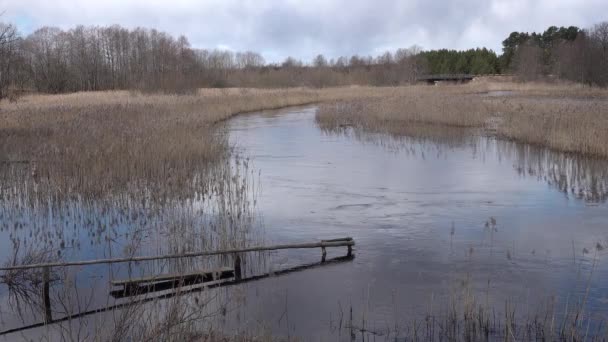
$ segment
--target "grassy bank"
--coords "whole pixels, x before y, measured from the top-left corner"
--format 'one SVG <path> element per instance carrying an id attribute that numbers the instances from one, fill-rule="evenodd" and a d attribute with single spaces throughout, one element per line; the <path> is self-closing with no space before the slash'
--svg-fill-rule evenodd
<path id="1" fill-rule="evenodd" d="M 418 86 L 395 88 L 393 93 L 386 96 L 338 102 L 322 105 L 317 115 L 317 123 L 325 130 L 339 130 L 348 127 L 370 132 L 398 134 L 423 134 L 432 126 L 451 126 L 481 128 L 490 134 L 527 143 L 544 146 L 561 151 L 608 157 L 608 101 L 608 90 L 571 85 L 480 81 L 458 86 Z"/>
<path id="2" fill-rule="evenodd" d="M 605 131 L 602 102 L 596 99 L 599 90 L 581 88 L 565 95 L 569 88 L 561 86 L 481 82 L 463 86 L 375 88 L 352 87 L 347 88 L 270 90 L 205 90 L 193 95 L 144 95 L 126 92 L 100 92 L 65 95 L 25 97 L 16 103 L 1 103 L 0 121 L 0 202 L 4 206 L 3 219 L 10 228 L 12 242 L 24 236 L 54 257 L 67 245 L 68 251 L 80 249 L 80 242 L 72 240 L 76 233 L 85 232 L 86 250 L 95 244 L 108 246 L 107 254 L 139 254 L 152 251 L 161 254 L 247 245 L 257 240 L 249 234 L 255 215 L 252 205 L 254 184 L 239 177 L 248 174 L 247 166 L 237 171 L 227 160 L 230 151 L 220 123 L 237 113 L 317 102 L 323 103 L 317 119 L 324 128 L 336 131 L 350 126 L 365 131 L 430 135 L 454 127 L 481 129 L 503 136 L 548 146 L 550 138 L 556 149 L 597 153 L 604 135 L 588 133 Z M 409 336 L 411 340 L 484 340 L 493 335 L 505 340 L 524 340 L 548 336 L 546 340 L 580 340 L 587 336 L 589 322 L 578 317 L 581 309 L 554 323 L 554 307 L 547 314 L 519 319 L 519 312 L 507 302 L 504 309 L 492 307 L 465 293 L 462 302 L 446 302 L 444 311 L 435 316 L 431 311 L 424 321 L 408 321 L 401 336 Z M 184 296 L 169 302 L 156 302 L 148 306 L 131 305 L 92 326 L 104 337 L 110 335 L 116 340 L 232 340 L 221 334 L 221 325 L 214 325 L 213 318 L 224 316 L 228 310 L 225 295 L 205 292 L 202 296 Z M 75 275 L 67 274 L 61 278 L 74 280 L 53 285 L 53 304 L 68 313 L 86 310 L 92 303 L 72 305 L 79 283 Z M 92 200 L 90 206 L 77 200 L 65 207 L 49 209 L 43 205 L 31 205 L 23 192 L 56 196 L 83 196 Z M 149 265 L 144 270 L 149 274 L 219 267 L 223 260 L 199 260 L 194 263 Z M 151 208 L 146 202 L 151 196 L 186 200 Z M 96 198 L 118 193 L 128 195 L 131 201 L 103 203 Z M 51 327 L 64 336 L 77 340 L 67 324 Z M 509 89 L 519 93 L 491 97 L 480 93 Z M 201 210 L 198 196 L 206 187 L 216 188 L 203 196 L 208 205 Z M 348 334 L 369 332 L 365 325 L 354 327 L 350 324 Z M 270 336 L 260 335 L 233 340 L 271 340 Z M 91 293 L 106 293 L 100 280 Z M 68 224 L 74 227 L 74 236 L 69 235 Z M 87 326 L 88 321 L 79 321 L 73 325 Z M 604 336 L 606 331 L 598 329 L 597 336 Z M 247 265 L 262 261 L 252 259 Z M 25 278 L 39 287 L 39 282 Z M 27 263 L 22 257 L 17 263 Z M 29 219 L 23 220 L 24 211 Z"/>
<path id="3" fill-rule="evenodd" d="M 144 186 L 148 188 L 188 187 L 184 182 L 194 179 L 226 154 L 229 147 L 224 136 L 218 133 L 218 123 L 238 113 L 313 103 L 323 103 L 317 116 L 318 123 L 325 129 L 338 129 L 350 126 L 367 131 L 400 134 L 428 134 L 436 125 L 482 128 L 500 136 L 565 151 L 608 156 L 608 131 L 607 91 L 578 85 L 501 82 L 489 79 L 458 86 L 352 87 L 313 89 L 300 88 L 264 90 L 236 89 L 205 89 L 189 95 L 141 94 L 127 91 L 78 93 L 63 95 L 29 95 L 14 103 L 0 102 L 0 163 L 49 185 L 52 179 L 54 191 L 71 192 L 94 196 L 118 190 Z M 485 97 L 482 93 L 508 91 L 513 93 Z"/>
<path id="4" fill-rule="evenodd" d="M 303 89 L 274 90 L 218 89 L 201 90 L 195 94 L 181 96 L 156 94 L 143 94 L 123 91 L 78 93 L 63 95 L 29 95 L 14 103 L 0 102 L 0 164 L 12 166 L 1 177 L 13 177 L 16 173 L 30 176 L 53 193 L 77 193 L 89 197 L 138 188 L 165 191 L 170 187 L 187 190 L 192 179 L 200 179 L 201 174 L 229 151 L 226 139 L 219 133 L 217 123 L 238 113 L 320 102 L 385 95 L 385 89 L 355 87 L 317 90 Z"/>

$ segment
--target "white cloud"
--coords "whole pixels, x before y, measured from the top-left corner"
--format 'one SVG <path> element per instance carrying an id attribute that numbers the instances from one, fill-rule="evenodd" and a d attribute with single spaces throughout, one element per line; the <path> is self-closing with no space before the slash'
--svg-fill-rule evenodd
<path id="1" fill-rule="evenodd" d="M 203 48 L 230 47 L 234 50 L 253 50 L 261 52 L 269 60 L 279 60 L 290 55 L 308 60 L 321 51 L 329 57 L 356 54 L 365 55 L 416 44 L 428 49 L 442 47 L 460 49 L 486 46 L 500 53 L 502 40 L 512 31 L 543 31 L 549 25 L 586 27 L 608 18 L 602 18 L 608 11 L 608 3 L 604 0 L 474 0 L 449 1 L 429 0 L 249 0 L 244 1 L 228 0 L 174 0 L 170 1 L 150 0 L 53 0 L 0 0 L 0 11 L 6 11 L 2 20 L 14 22 L 26 33 L 45 25 L 67 29 L 79 24 L 90 25 L 105 25 L 118 24 L 130 28 L 139 26 L 154 28 L 176 35 L 183 34 L 189 38 L 193 46 Z"/>

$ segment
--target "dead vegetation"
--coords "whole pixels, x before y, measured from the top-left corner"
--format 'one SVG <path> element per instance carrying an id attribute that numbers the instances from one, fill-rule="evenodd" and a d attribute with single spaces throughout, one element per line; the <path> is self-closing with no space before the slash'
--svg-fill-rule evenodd
<path id="1" fill-rule="evenodd" d="M 252 230 L 255 219 L 255 179 L 248 167 L 248 160 L 233 153 L 224 133 L 222 121 L 238 113 L 379 94 L 380 90 L 365 88 L 336 88 L 322 91 L 305 89 L 265 90 L 232 89 L 205 90 L 189 95 L 152 95 L 133 92 L 93 92 L 51 96 L 37 95 L 25 96 L 15 103 L 3 102 L 0 113 L 0 230 L 15 246 L 37 246 L 33 253 L 13 247 L 14 260 L 27 263 L 35 262 L 38 251 L 59 260 L 81 259 L 91 251 L 102 252 L 106 255 L 178 254 L 187 252 L 242 247 L 261 243 Z M 137 321 L 112 314 L 115 330 L 107 319 L 93 322 L 72 318 L 73 314 L 103 305 L 104 299 L 93 294 L 109 293 L 107 279 L 113 279 L 115 268 L 92 283 L 77 277 L 66 269 L 59 282 L 51 284 L 52 310 L 71 318 L 48 328 L 62 340 L 80 340 L 84 336 L 128 336 L 135 339 L 222 340 L 259 340 L 255 337 L 221 337 L 209 322 L 217 312 L 202 311 L 184 304 L 185 299 L 171 307 L 165 305 L 127 306 L 124 312 Z M 1 281 L 11 286 L 7 290 L 14 300 L 23 303 L 23 320 L 39 317 L 39 273 L 14 273 L 4 274 Z M 228 261 L 212 258 L 194 262 L 162 263 L 134 268 L 136 272 L 169 273 L 216 268 Z M 246 271 L 264 266 L 263 256 L 253 255 L 245 258 Z M 213 305 L 225 306 L 227 298 L 219 296 Z M 206 303 L 213 299 L 203 295 L 201 301 Z M 128 270 L 118 269 L 122 277 Z"/>
<path id="2" fill-rule="evenodd" d="M 428 125 L 466 127 L 483 129 L 485 133 L 566 152 L 580 153 L 602 157 L 608 157 L 608 106 L 606 90 L 576 85 L 479 81 L 463 86 L 419 86 L 395 88 L 394 92 L 380 98 L 345 101 L 322 105 L 317 114 L 317 122 L 322 129 L 339 131 L 348 126 L 368 132 L 415 135 L 423 128 L 428 131 Z"/>
<path id="3" fill-rule="evenodd" d="M 604 91 L 555 85 L 479 82 L 465 86 L 368 88 L 362 87 L 274 90 L 206 90 L 190 95 L 145 95 L 127 92 L 100 92 L 47 96 L 28 96 L 15 103 L 2 103 L 0 134 L 0 213 L 4 224 L 1 228 L 11 232 L 11 241 L 18 242 L 29 234 L 28 240 L 38 242 L 54 257 L 66 249 L 78 255 L 80 249 L 79 232 L 86 231 L 92 245 L 108 244 L 110 254 L 136 255 L 144 251 L 181 252 L 247 245 L 252 240 L 248 230 L 255 216 L 250 195 L 254 186 L 239 176 L 238 171 L 227 160 L 231 151 L 219 123 L 237 113 L 302 104 L 332 101 L 327 105 L 322 105 L 317 117 L 319 124 L 328 130 L 343 130 L 349 127 L 370 132 L 429 136 L 458 127 L 481 129 L 510 138 L 569 151 L 608 155 L 605 132 L 608 125 L 601 100 L 581 101 L 580 98 L 599 98 Z M 223 299 L 218 299 L 219 311 L 211 303 L 217 298 L 210 296 L 202 299 L 187 297 L 143 307 L 133 305 L 112 315 L 113 329 L 108 328 L 108 321 L 101 321 L 84 330 L 96 336 L 97 330 L 118 340 L 129 338 L 140 340 L 269 340 L 270 336 L 223 336 L 210 324 L 214 317 L 222 314 Z M 499 318 L 487 307 L 470 300 L 462 307 L 448 307 L 447 315 L 413 323 L 404 334 L 415 339 L 482 340 L 498 336 L 520 340 L 539 336 L 550 339 L 583 338 L 589 323 L 578 318 L 564 317 L 562 326 L 556 326 L 551 315 L 515 321 L 515 308 L 507 306 Z M 89 306 L 88 299 L 83 302 L 61 290 L 76 288 L 75 281 L 55 286 L 54 306 L 66 313 L 77 312 Z M 80 339 L 82 331 L 71 326 L 80 327 L 88 322 L 75 320 L 55 327 L 63 340 Z M 38 293 L 35 279 L 24 273 L 7 279 L 13 284 L 30 283 L 34 291 L 18 288 L 28 299 Z M 203 264 L 169 265 L 170 269 L 186 270 L 211 265 Z M 115 195 L 128 197 L 128 201 L 99 202 L 98 198 Z M 500 90 L 517 91 L 513 94 L 492 97 L 478 94 Z M 24 231 L 24 211 L 30 218 Z M 161 204 L 151 209 L 149 199 Z M 207 204 L 201 211 L 199 199 Z M 200 303 L 211 306 L 202 311 Z"/>
<path id="4" fill-rule="evenodd" d="M 217 124 L 237 113 L 305 104 L 322 101 L 372 96 L 385 93 L 379 89 L 354 87 L 320 90 L 298 89 L 274 90 L 250 90 L 246 89 L 202 90 L 192 95 L 147 95 L 131 92 L 94 92 L 63 95 L 36 95 L 26 96 L 16 103 L 3 102 L 0 114 L 0 159 L 3 183 L 8 184 L 10 179 L 22 179 L 18 186 L 36 187 L 36 193 L 45 192 L 46 196 L 77 194 L 86 198 L 120 192 L 132 194 L 143 189 L 156 195 L 174 188 L 191 193 L 197 186 L 192 184 L 205 178 L 205 172 L 227 154 L 229 147 Z"/>

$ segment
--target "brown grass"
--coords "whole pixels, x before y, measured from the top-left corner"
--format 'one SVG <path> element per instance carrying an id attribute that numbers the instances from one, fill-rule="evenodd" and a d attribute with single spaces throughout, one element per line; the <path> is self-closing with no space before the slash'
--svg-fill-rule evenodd
<path id="1" fill-rule="evenodd" d="M 142 189 L 158 195 L 176 189 L 190 193 L 200 190 L 194 182 L 199 182 L 208 176 L 205 172 L 227 153 L 229 148 L 218 123 L 238 113 L 332 100 L 376 96 L 385 92 L 376 88 L 349 87 L 317 90 L 299 88 L 286 90 L 210 89 L 187 95 L 153 95 L 122 91 L 77 93 L 64 95 L 29 95 L 14 103 L 3 102 L 0 115 L 0 179 L 6 184 L 36 185 L 38 192 L 45 190 L 47 195 L 76 194 L 87 197 L 119 192 L 133 193 Z M 25 182 L 31 178 L 35 182 Z"/>
<path id="2" fill-rule="evenodd" d="M 151 226 L 159 231 L 151 236 L 163 237 L 163 245 L 155 247 L 172 251 L 211 249 L 221 246 L 247 243 L 249 222 L 253 214 L 247 191 L 240 190 L 250 186 L 239 182 L 236 174 L 218 168 L 231 168 L 226 160 L 230 150 L 219 123 L 237 113 L 317 102 L 330 103 L 322 106 L 316 118 L 322 127 L 332 130 L 353 127 L 361 131 L 432 135 L 453 126 L 485 130 L 501 136 L 567 151 L 592 153 L 608 157 L 606 130 L 608 125 L 604 102 L 598 99 L 603 90 L 557 85 L 478 82 L 463 86 L 374 88 L 356 87 L 323 89 L 255 90 L 238 89 L 208 90 L 184 96 L 162 95 L 144 95 L 126 92 L 101 92 L 46 96 L 34 95 L 25 97 L 16 103 L 0 103 L 0 199 L 11 205 L 5 212 L 4 222 L 16 223 L 27 205 L 37 209 L 28 214 L 42 217 L 30 224 L 35 236 L 29 239 L 45 241 L 49 235 L 46 216 L 58 214 L 59 229 L 54 238 L 69 241 L 62 224 L 73 209 L 56 210 L 51 214 L 45 206 L 31 205 L 32 198 L 46 204 L 47 199 L 77 198 L 95 199 L 101 196 L 118 194 L 131 199 L 126 207 L 110 203 L 107 207 L 95 204 L 102 219 L 108 209 L 117 218 L 110 227 L 126 224 L 133 229 L 128 239 L 134 239 L 138 228 Z M 124 336 L 196 338 L 206 340 L 206 333 L 185 328 L 183 322 L 207 320 L 206 316 L 191 318 L 186 311 L 173 311 L 161 306 L 158 310 L 159 316 L 146 315 L 143 322 L 125 321 Z M 491 326 L 489 312 L 481 311 L 473 301 L 464 308 L 464 321 L 459 310 L 454 310 L 441 327 L 451 327 L 446 336 L 456 340 L 464 330 L 481 340 L 492 331 L 524 337 L 529 323 L 522 324 L 523 330 L 511 331 L 513 324 L 496 328 Z M 204 196 L 214 196 L 210 211 L 220 218 L 208 223 L 197 220 L 201 213 L 192 209 L 173 214 L 161 210 L 151 215 L 145 202 L 149 197 L 187 199 L 197 198 L 208 187 L 216 187 Z M 99 221 L 86 224 L 76 221 L 102 243 L 116 237 L 110 230 L 98 231 Z M 491 97 L 478 94 L 496 90 L 518 91 L 515 95 Z M 29 277 L 16 275 L 12 279 L 32 282 Z M 543 326 L 540 331 L 553 333 L 555 328 Z M 141 253 L 140 241 L 130 251 Z M 183 302 L 177 302 L 171 309 L 182 307 Z M 513 322 L 512 318 L 506 317 L 502 324 Z M 581 324 L 575 320 L 569 324 L 577 327 Z M 209 340 L 224 339 L 214 337 L 211 330 Z M 117 337 L 124 330 L 116 329 Z M 411 334 L 421 336 L 415 329 Z M 84 205 L 76 199 L 76 206 Z M 49 245 L 56 248 L 58 241 Z"/>
<path id="3" fill-rule="evenodd" d="M 515 98 L 502 101 L 498 100 L 491 101 L 491 108 L 502 117 L 503 122 L 496 127 L 499 135 L 522 142 L 549 147 L 556 150 L 608 157 L 608 105 L 608 101 L 602 100 L 545 99 L 539 98 Z"/>
<path id="4" fill-rule="evenodd" d="M 608 157 L 608 91 L 603 89 L 584 87 L 579 85 L 499 82 L 478 81 L 458 86 L 418 86 L 395 88 L 393 92 L 384 96 L 359 100 L 343 101 L 322 105 L 317 113 L 317 122 L 322 129 L 342 131 L 346 126 L 369 132 L 411 135 L 419 133 L 422 129 L 427 130 L 429 125 L 483 128 L 485 133 L 566 152 L 574 152 L 604 157 Z M 512 92 L 490 96 L 485 94 L 496 91 Z"/>
<path id="5" fill-rule="evenodd" d="M 18 184 L 28 193 L 36 192 L 41 199 L 71 194 L 93 197 L 111 193 L 132 193 L 149 190 L 154 196 L 163 196 L 169 193 L 182 198 L 205 191 L 204 187 L 209 185 L 209 171 L 222 158 L 226 157 L 229 147 L 218 123 L 238 113 L 313 103 L 331 103 L 320 107 L 316 121 L 325 129 L 341 129 L 351 126 L 365 131 L 409 135 L 432 135 L 433 125 L 484 128 L 487 132 L 511 139 L 549 147 L 562 151 L 608 156 L 608 101 L 608 91 L 579 85 L 559 83 L 551 84 L 503 82 L 483 78 L 463 86 L 350 87 L 315 89 L 300 88 L 280 89 L 206 89 L 187 95 L 142 94 L 128 91 L 78 93 L 62 95 L 28 95 L 15 102 L 2 102 L 0 110 L 0 180 L 4 184 Z M 481 94 L 493 91 L 510 91 L 515 93 L 498 96 L 485 96 Z"/>

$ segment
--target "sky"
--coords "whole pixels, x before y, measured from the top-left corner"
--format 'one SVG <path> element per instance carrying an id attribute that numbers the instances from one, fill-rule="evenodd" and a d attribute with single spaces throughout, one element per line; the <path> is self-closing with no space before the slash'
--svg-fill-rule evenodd
<path id="1" fill-rule="evenodd" d="M 261 53 L 268 62 L 280 62 L 290 55 L 308 62 L 320 52 L 329 58 L 354 55 L 378 55 L 384 52 L 417 45 L 425 49 L 451 48 L 458 49 L 485 47 L 501 53 L 501 42 L 513 31 L 543 31 L 549 26 L 578 26 L 584 28 L 608 19 L 608 0 L 366 0 L 170 0 L 0 0 L 0 21 L 16 24 L 22 34 L 27 34 L 42 26 L 52 26 L 69 29 L 77 25 L 108 25 L 117 24 L 129 28 L 141 27 L 154 28 L 175 35 L 185 35 L 193 47 L 211 49 L 217 48 L 238 51 L 252 50 Z"/>

